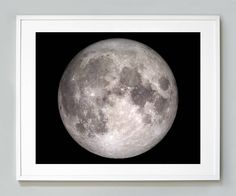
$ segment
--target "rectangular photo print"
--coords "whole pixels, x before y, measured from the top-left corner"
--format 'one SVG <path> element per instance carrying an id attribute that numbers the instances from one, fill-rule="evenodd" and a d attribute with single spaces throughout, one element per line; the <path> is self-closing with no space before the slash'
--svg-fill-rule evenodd
<path id="1" fill-rule="evenodd" d="M 159 33 L 138 32 L 126 33 L 64 33 L 58 32 L 54 33 L 36 32 L 36 164 L 77 163 L 95 164 L 102 163 L 167 164 L 200 164 L 200 32 L 171 33 L 167 32 Z"/>
<path id="2" fill-rule="evenodd" d="M 17 180 L 80 181 L 135 181 L 196 180 L 220 180 L 220 71 L 219 16 L 111 16 L 18 16 L 17 21 L 16 108 L 16 128 Z"/>

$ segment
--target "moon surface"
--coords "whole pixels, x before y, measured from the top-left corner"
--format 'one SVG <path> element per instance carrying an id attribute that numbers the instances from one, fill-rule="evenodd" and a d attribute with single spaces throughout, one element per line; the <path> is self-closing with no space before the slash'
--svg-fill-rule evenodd
<path id="1" fill-rule="evenodd" d="M 68 65 L 60 81 L 58 93 L 58 100 L 60 115 L 65 127 L 74 140 L 82 147 L 93 153 L 103 157 L 120 159 L 127 158 L 139 155 L 149 150 L 161 141 L 171 127 L 175 118 L 178 106 L 178 94 L 176 82 L 173 74 L 170 68 L 163 58 L 155 51 L 149 47 L 135 40 L 115 38 L 100 41 L 88 46 L 77 54 Z"/>

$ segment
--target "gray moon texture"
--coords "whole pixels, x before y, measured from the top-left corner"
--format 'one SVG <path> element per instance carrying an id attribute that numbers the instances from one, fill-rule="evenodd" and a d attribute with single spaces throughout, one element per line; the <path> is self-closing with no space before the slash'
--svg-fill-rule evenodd
<path id="1" fill-rule="evenodd" d="M 139 42 L 127 39 L 114 38 L 100 41 L 88 46 L 77 54 L 69 64 L 64 72 L 59 85 L 58 96 L 59 109 L 61 118 L 66 129 L 74 140 L 81 146 L 89 151 L 102 157 L 120 159 L 127 158 L 139 155 L 149 150 L 159 143 L 167 133 L 171 127 L 175 118 L 178 106 L 178 92 L 176 82 L 173 74 L 170 68 L 163 58 L 155 51 L 149 47 Z"/>

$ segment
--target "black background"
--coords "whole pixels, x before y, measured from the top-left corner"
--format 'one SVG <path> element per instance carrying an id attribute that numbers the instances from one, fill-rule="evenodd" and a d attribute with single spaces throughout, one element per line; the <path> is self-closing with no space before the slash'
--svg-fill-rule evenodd
<path id="1" fill-rule="evenodd" d="M 110 163 L 123 164 L 121 163 L 144 164 L 192 164 L 200 163 L 200 33 L 109 33 L 36 33 L 36 164 L 63 164 L 84 163 L 89 164 Z M 114 159 L 104 158 L 91 153 L 81 147 L 73 140 L 64 127 L 59 115 L 57 97 L 59 82 L 62 75 L 66 67 L 70 61 L 80 50 L 97 41 L 109 38 L 126 38 L 135 40 L 144 43 L 159 53 L 168 63 L 175 77 L 177 83 L 179 96 L 179 103 L 176 117 L 172 127 L 162 141 L 149 151 L 133 158 L 121 159 Z"/>

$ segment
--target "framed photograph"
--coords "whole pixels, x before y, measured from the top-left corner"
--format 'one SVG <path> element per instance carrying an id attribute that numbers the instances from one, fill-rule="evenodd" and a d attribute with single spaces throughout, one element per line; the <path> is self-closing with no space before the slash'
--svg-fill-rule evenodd
<path id="1" fill-rule="evenodd" d="M 17 180 L 76 181 L 145 181 L 190 180 L 220 180 L 220 21 L 219 16 L 119 16 L 110 15 L 104 16 L 84 16 L 17 16 L 17 21 L 16 104 L 16 126 Z"/>

